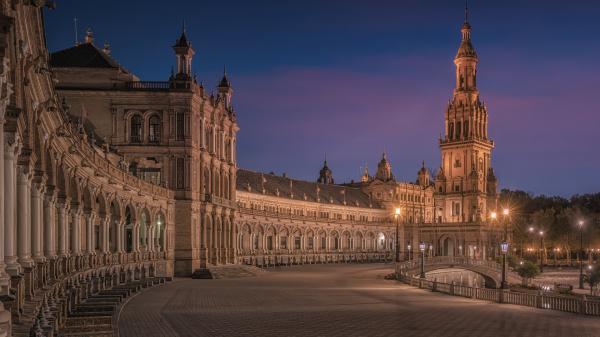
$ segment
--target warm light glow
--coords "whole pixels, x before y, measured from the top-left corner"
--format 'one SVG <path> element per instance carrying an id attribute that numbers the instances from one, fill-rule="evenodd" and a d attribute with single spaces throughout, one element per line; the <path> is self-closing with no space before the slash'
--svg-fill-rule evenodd
<path id="1" fill-rule="evenodd" d="M 534 228 L 533 227 L 529 227 L 529 231 L 532 232 L 534 231 Z"/>
<path id="2" fill-rule="evenodd" d="M 588 265 L 588 269 L 591 270 L 593 268 L 592 265 Z"/>
<path id="3" fill-rule="evenodd" d="M 542 237 L 544 233 L 544 231 L 541 231 L 539 233 Z"/>
<path id="4" fill-rule="evenodd" d="M 584 222 L 581 220 L 580 219 L 579 223 L 578 223 L 580 228 L 583 227 Z"/>
<path id="5" fill-rule="evenodd" d="M 491 218 L 495 220 L 497 217 L 497 213 L 495 212 L 491 212 Z"/>
<path id="6" fill-rule="evenodd" d="M 421 242 L 419 245 L 419 250 L 422 252 L 424 252 L 426 246 L 424 242 Z"/>
<path id="7" fill-rule="evenodd" d="M 399 208 L 395 208 L 395 215 L 398 216 L 400 215 L 401 209 Z"/>
<path id="8" fill-rule="evenodd" d="M 508 208 L 504 208 L 503 211 L 503 215 L 505 216 L 509 215 L 509 210 Z"/>

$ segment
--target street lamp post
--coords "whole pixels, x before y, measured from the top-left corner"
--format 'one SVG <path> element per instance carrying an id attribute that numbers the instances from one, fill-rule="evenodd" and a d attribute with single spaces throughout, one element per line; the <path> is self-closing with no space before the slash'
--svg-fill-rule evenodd
<path id="1" fill-rule="evenodd" d="M 408 253 L 408 261 L 411 261 L 411 249 L 412 247 L 410 243 L 407 245 Z"/>
<path id="2" fill-rule="evenodd" d="M 421 269 L 420 278 L 425 278 L 424 264 L 425 256 L 425 252 L 426 244 L 423 242 L 422 241 L 419 245 L 419 249 L 421 252 Z"/>
<path id="3" fill-rule="evenodd" d="M 508 225 L 509 217 L 508 219 L 509 213 L 509 209 L 504 207 L 503 211 L 504 229 L 504 240 L 501 244 L 501 249 L 503 256 L 502 273 L 502 277 L 501 288 L 504 289 L 508 288 L 506 280 L 506 274 L 507 266 L 506 264 L 509 245 L 508 240 L 508 228 L 507 230 Z"/>
<path id="4" fill-rule="evenodd" d="M 506 279 L 506 258 L 508 250 L 509 244 L 505 241 L 501 243 L 501 250 L 503 255 L 502 274 L 501 288 L 503 289 L 507 289 L 508 285 Z"/>
<path id="5" fill-rule="evenodd" d="M 543 239 L 544 231 L 539 231 L 540 239 L 540 272 L 544 273 L 543 272 L 543 259 L 544 247 L 544 243 Z"/>
<path id="6" fill-rule="evenodd" d="M 584 289 L 584 285 L 583 264 L 583 226 L 584 222 L 580 220 L 578 224 L 579 225 L 580 237 L 579 263 L 580 265 L 579 285 L 579 289 Z"/>
<path id="7" fill-rule="evenodd" d="M 397 265 L 400 261 L 399 242 L 399 220 L 401 208 L 396 208 L 395 211 L 396 228 L 395 237 L 395 261 Z"/>

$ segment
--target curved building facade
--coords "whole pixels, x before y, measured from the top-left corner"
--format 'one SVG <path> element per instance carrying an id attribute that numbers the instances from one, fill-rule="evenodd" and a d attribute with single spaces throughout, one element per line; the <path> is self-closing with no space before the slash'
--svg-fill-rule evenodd
<path id="1" fill-rule="evenodd" d="M 433 178 L 423 162 L 415 182 L 398 182 L 384 153 L 373 176 L 366 170 L 357 182 L 335 185 L 333 172 L 325 162 L 315 183 L 238 168 L 236 148 L 238 125 L 232 102 L 233 88 L 226 72 L 217 83 L 215 95 L 206 90 L 191 69 L 195 51 L 184 29 L 173 42 L 174 70 L 166 81 L 144 81 L 113 59 L 109 45 L 97 46 L 90 30 L 82 43 L 50 54 L 45 43 L 43 12 L 48 1 L 0 1 L 0 204 L 0 331 L 6 335 L 49 335 L 59 330 L 67 334 L 90 298 L 109 292 L 119 295 L 175 276 L 185 276 L 220 265 L 244 263 L 259 266 L 314 263 L 392 261 L 397 243 L 401 260 L 417 253 L 419 241 L 428 243 L 428 255 L 467 255 L 481 259 L 495 254 L 500 231 L 487 215 L 496 208 L 497 181 L 490 161 L 494 144 L 487 135 L 488 109 L 481 103 L 476 84 L 477 55 L 471 41 L 471 27 L 466 21 L 462 28 L 462 41 L 456 57 L 456 87 L 445 115 L 445 136 L 439 140 L 442 164 Z M 94 324 L 106 324 L 99 318 Z"/>

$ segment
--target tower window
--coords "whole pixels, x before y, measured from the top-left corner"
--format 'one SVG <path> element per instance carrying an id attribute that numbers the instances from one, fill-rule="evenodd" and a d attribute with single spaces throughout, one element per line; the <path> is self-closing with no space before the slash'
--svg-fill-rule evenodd
<path id="1" fill-rule="evenodd" d="M 142 139 L 142 120 L 141 116 L 136 114 L 131 118 L 130 133 L 130 142 L 133 143 L 141 143 Z"/>
<path id="2" fill-rule="evenodd" d="M 177 171 L 176 178 L 176 185 L 177 189 L 183 189 L 184 187 L 184 171 L 185 173 L 184 166 L 184 158 L 177 158 L 176 161 L 176 173 Z"/>
<path id="3" fill-rule="evenodd" d="M 162 126 L 160 117 L 157 115 L 153 115 L 149 120 L 149 142 L 152 143 L 160 143 L 161 134 L 161 130 Z"/>
<path id="4" fill-rule="evenodd" d="M 180 141 L 184 140 L 184 114 L 183 112 L 179 112 L 176 116 L 176 140 Z"/>

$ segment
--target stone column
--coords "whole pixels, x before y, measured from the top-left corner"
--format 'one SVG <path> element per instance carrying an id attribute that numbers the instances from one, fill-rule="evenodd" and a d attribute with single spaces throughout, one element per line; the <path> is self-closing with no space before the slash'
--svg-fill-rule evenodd
<path id="1" fill-rule="evenodd" d="M 132 225 L 132 251 L 135 252 L 140 252 L 140 225 L 141 224 L 137 223 Z"/>
<path id="2" fill-rule="evenodd" d="M 81 255 L 80 232 L 81 209 L 76 208 L 71 210 L 72 224 L 72 228 L 70 240 L 71 251 L 72 255 L 76 256 Z"/>
<path id="3" fill-rule="evenodd" d="M 4 154 L 5 150 L 4 137 L 4 128 L 5 120 L 4 116 L 6 107 L 4 106 L 0 111 L 0 187 L 0 257 L 0 286 L 2 294 L 6 294 L 9 292 L 10 278 L 6 271 L 6 266 L 4 256 L 4 230 L 5 226 L 4 207 L 5 190 L 8 189 L 4 182 Z"/>
<path id="4" fill-rule="evenodd" d="M 153 252 L 156 251 L 155 246 L 155 234 L 154 236 L 155 225 L 149 225 L 151 226 L 147 226 L 147 231 L 146 236 L 148 252 L 149 251 Z"/>
<path id="5" fill-rule="evenodd" d="M 200 252 L 200 268 L 206 268 L 207 266 L 208 259 L 207 242 L 207 223 L 206 218 L 207 216 L 205 211 L 202 211 L 200 216 L 201 216 L 201 229 Z M 166 230 L 166 222 L 165 224 L 165 232 Z"/>
<path id="6" fill-rule="evenodd" d="M 44 242 L 44 253 L 47 258 L 52 258 L 56 257 L 56 249 L 55 251 L 56 244 L 55 217 L 56 203 L 55 205 L 56 199 L 54 193 L 48 193 L 44 201 L 44 208 L 43 212 L 44 224 L 43 236 Z"/>
<path id="7" fill-rule="evenodd" d="M 123 246 L 124 240 L 124 231 L 125 223 L 121 222 L 116 224 L 116 231 L 117 229 L 116 238 L 116 251 L 120 253 L 124 252 L 124 244 Z"/>
<path id="8" fill-rule="evenodd" d="M 86 253 L 91 255 L 95 253 L 94 234 L 94 224 L 95 218 L 96 216 L 94 212 L 90 212 L 85 214 L 86 224 Z"/>
<path id="9" fill-rule="evenodd" d="M 44 235 L 42 219 L 44 210 L 43 203 L 43 195 L 45 191 L 44 183 L 40 182 L 34 182 L 31 191 L 31 236 L 33 260 L 37 263 L 41 263 L 45 261 L 43 246 L 43 235 Z"/>
<path id="10" fill-rule="evenodd" d="M 110 232 L 110 216 L 106 214 L 106 218 L 104 218 L 101 224 L 101 242 L 100 246 L 103 253 L 108 253 L 110 250 L 110 244 L 109 239 L 110 235 L 109 230 Z"/>
<path id="11" fill-rule="evenodd" d="M 18 202 L 17 207 L 17 233 L 18 243 L 17 248 L 18 262 L 25 268 L 31 268 L 33 265 L 33 261 L 31 257 L 31 193 L 31 176 L 27 167 L 23 166 L 18 166 L 17 185 L 17 198 Z"/>
<path id="12" fill-rule="evenodd" d="M 58 255 L 62 257 L 68 256 L 67 238 L 68 226 L 68 212 L 69 214 L 68 205 L 68 201 L 64 200 L 62 204 L 58 204 Z"/>
<path id="13" fill-rule="evenodd" d="M 16 242 L 16 201 L 17 197 L 16 184 L 16 159 L 17 155 L 20 151 L 20 140 L 12 134 L 7 134 L 5 137 L 3 130 L 0 130 L 4 138 L 4 144 L 2 144 L 4 151 L 3 175 L 4 185 L 2 188 L 4 191 L 4 198 L 3 202 L 4 212 L 3 225 L 4 249 L 3 253 L 6 264 L 6 269 L 9 274 L 16 277 L 20 271 L 20 266 L 17 261 Z"/>

